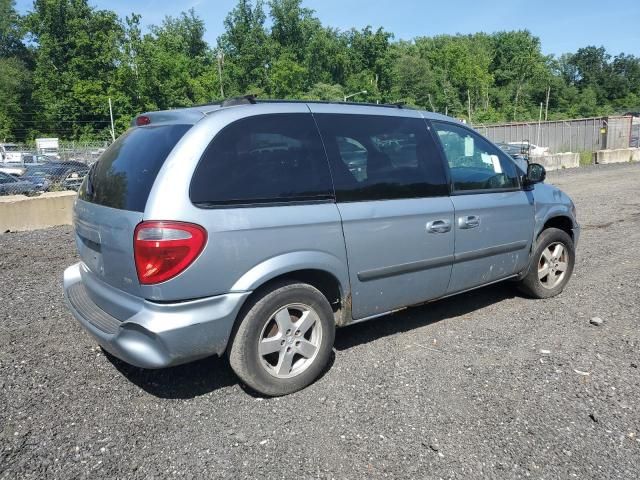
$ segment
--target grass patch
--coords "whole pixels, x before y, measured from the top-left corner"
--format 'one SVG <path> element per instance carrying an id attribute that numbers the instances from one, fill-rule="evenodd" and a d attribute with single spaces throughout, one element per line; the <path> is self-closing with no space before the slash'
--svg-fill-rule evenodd
<path id="1" fill-rule="evenodd" d="M 584 151 L 586 152 L 580 152 L 580 160 L 579 162 L 580 166 L 584 166 L 593 165 L 594 161 L 593 160 L 593 152 L 589 151 Z"/>

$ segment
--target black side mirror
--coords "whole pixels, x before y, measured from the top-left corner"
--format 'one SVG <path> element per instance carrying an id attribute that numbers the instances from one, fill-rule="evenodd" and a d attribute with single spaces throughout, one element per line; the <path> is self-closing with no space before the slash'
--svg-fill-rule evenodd
<path id="1" fill-rule="evenodd" d="M 524 179 L 524 185 L 528 186 L 544 182 L 546 175 L 546 169 L 541 165 L 537 163 L 529 163 L 528 166 L 526 175 Z"/>

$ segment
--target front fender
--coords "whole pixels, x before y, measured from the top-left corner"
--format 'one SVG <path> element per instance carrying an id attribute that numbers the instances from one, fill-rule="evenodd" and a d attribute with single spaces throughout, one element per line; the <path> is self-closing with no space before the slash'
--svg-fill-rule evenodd
<path id="1" fill-rule="evenodd" d="M 311 269 L 324 271 L 334 276 L 338 281 L 342 297 L 345 298 L 349 291 L 348 269 L 344 262 L 337 257 L 323 251 L 295 251 L 272 257 L 253 267 L 240 277 L 231 288 L 231 292 L 240 292 L 253 291 L 270 280 L 279 276 L 296 271 Z"/>
<path id="2" fill-rule="evenodd" d="M 555 217 L 565 217 L 570 219 L 574 228 L 579 228 L 572 211 L 572 202 L 569 196 L 556 187 L 545 184 L 539 184 L 535 186 L 534 194 L 535 202 L 535 216 L 533 237 L 534 243 L 548 221 Z"/>

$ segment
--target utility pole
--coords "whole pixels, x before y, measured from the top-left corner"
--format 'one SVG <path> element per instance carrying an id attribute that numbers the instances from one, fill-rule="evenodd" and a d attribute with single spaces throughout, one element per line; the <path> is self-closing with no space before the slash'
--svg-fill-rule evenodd
<path id="1" fill-rule="evenodd" d="M 113 117 L 112 104 L 111 99 L 109 96 L 108 100 L 110 116 L 111 132 L 112 139 L 115 143 L 115 134 Z"/>
<path id="2" fill-rule="evenodd" d="M 220 92 L 221 98 L 224 98 L 223 82 L 222 77 L 222 67 L 224 59 L 224 55 L 222 51 L 222 50 L 219 49 L 217 53 L 218 69 L 219 76 Z"/>
<path id="3" fill-rule="evenodd" d="M 551 89 L 550 85 L 547 90 L 546 100 L 545 113 L 545 121 L 549 120 L 548 119 L 548 110 L 550 95 L 550 87 Z"/>
<path id="4" fill-rule="evenodd" d="M 432 102 L 431 95 L 432 94 L 428 93 L 428 97 L 429 103 L 431 107 L 431 111 L 434 112 L 435 112 L 435 110 L 434 106 Z"/>
<path id="5" fill-rule="evenodd" d="M 468 100 L 468 114 L 469 122 L 470 126 L 472 124 L 471 113 L 471 103 L 470 92 L 468 88 L 467 92 Z"/>
<path id="6" fill-rule="evenodd" d="M 538 123 L 537 142 L 537 146 L 540 146 L 540 140 L 541 128 L 542 112 L 543 106 L 543 102 L 540 102 L 539 122 Z"/>

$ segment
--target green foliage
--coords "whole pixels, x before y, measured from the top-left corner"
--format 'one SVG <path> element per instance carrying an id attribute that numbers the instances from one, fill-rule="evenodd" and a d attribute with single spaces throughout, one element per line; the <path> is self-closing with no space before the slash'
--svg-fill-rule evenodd
<path id="1" fill-rule="evenodd" d="M 132 14 L 122 19 L 112 11 L 95 9 L 85 0 L 35 0 L 32 11 L 23 17 L 16 13 L 13 0 L 0 0 L 0 139 L 23 140 L 44 134 L 71 139 L 110 139 L 108 99 L 112 99 L 117 135 L 129 127 L 130 119 L 139 112 L 200 104 L 250 92 L 262 98 L 291 98 L 321 100 L 341 100 L 346 95 L 365 90 L 352 101 L 398 102 L 467 119 L 476 124 L 537 119 L 541 102 L 546 102 L 549 90 L 549 119 L 603 115 L 640 108 L 640 59 L 630 55 L 612 56 L 601 47 L 590 46 L 556 57 L 542 55 L 540 40 L 527 30 L 415 38 L 410 41 L 394 41 L 392 33 L 370 27 L 343 31 L 324 26 L 302 0 L 239 0 L 223 21 L 225 29 L 213 48 L 204 41 L 205 25 L 193 10 L 169 18 L 143 32 L 140 15 Z"/>
<path id="2" fill-rule="evenodd" d="M 588 166 L 593 164 L 593 152 L 589 151 L 583 151 L 585 152 L 580 152 L 580 158 L 579 162 L 580 166 Z"/>

